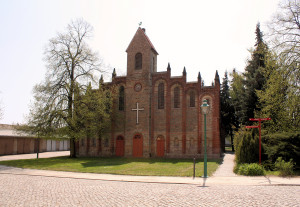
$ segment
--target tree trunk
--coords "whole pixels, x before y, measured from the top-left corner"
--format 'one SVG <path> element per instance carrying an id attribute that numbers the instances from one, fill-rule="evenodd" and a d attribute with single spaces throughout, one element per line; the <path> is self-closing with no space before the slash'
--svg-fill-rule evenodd
<path id="1" fill-rule="evenodd" d="M 72 158 L 76 158 L 76 143 L 75 138 L 71 138 L 70 141 L 70 157 Z"/>
<path id="2" fill-rule="evenodd" d="M 70 92 L 68 96 L 68 118 L 72 120 L 73 120 L 73 113 L 74 101 L 73 103 L 74 95 L 74 66 L 72 62 L 72 67 L 70 77 L 71 82 L 70 87 Z M 76 145 L 75 138 L 71 138 L 70 141 L 70 157 L 72 158 L 76 158 Z M 73 126 L 68 126 L 71 128 L 71 132 L 72 131 L 74 130 Z"/>

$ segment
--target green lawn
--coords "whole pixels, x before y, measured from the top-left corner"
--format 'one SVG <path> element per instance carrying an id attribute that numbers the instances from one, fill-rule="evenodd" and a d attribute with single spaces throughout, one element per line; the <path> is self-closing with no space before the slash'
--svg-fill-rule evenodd
<path id="1" fill-rule="evenodd" d="M 225 147 L 225 152 L 232 152 L 232 147 Z"/>
<path id="2" fill-rule="evenodd" d="M 266 171 L 266 175 L 269 176 L 280 176 L 280 172 L 278 171 L 268 171 L 270 170 Z M 293 175 L 294 176 L 300 176 L 300 170 L 294 170 Z"/>
<path id="3" fill-rule="evenodd" d="M 66 171 L 77 172 L 96 173 L 109 174 L 132 175 L 162 176 L 193 176 L 193 159 L 182 159 L 136 158 L 80 158 L 58 157 L 56 158 L 52 158 L 21 160 L 1 161 L 0 165 L 14 166 L 15 167 L 47 170 Z M 210 176 L 218 167 L 221 161 L 221 159 L 208 160 L 208 175 Z M 198 177 L 203 175 L 203 160 L 196 160 L 196 176 Z"/>

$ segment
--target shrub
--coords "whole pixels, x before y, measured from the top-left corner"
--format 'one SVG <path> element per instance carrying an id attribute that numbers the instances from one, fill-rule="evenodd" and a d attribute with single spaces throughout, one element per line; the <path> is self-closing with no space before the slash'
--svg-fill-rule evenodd
<path id="1" fill-rule="evenodd" d="M 276 160 L 275 165 L 276 169 L 278 170 L 281 176 L 292 176 L 293 174 L 293 168 L 295 164 L 294 163 L 292 159 L 291 158 L 289 162 L 285 162 L 282 158 L 283 157 L 280 157 Z"/>
<path id="2" fill-rule="evenodd" d="M 265 171 L 263 167 L 260 165 L 256 163 L 253 163 L 249 164 L 242 164 L 238 166 L 238 171 L 236 168 L 235 171 L 239 172 L 237 173 L 241 175 L 252 176 L 256 176 L 265 175 Z"/>
<path id="3" fill-rule="evenodd" d="M 256 129 L 254 129 L 250 131 L 246 131 L 242 129 L 235 135 L 234 143 L 236 159 L 237 164 L 244 163 L 254 163 L 258 162 L 259 158 L 259 140 L 258 133 Z M 262 154 L 263 156 L 264 149 L 263 144 L 262 147 Z"/>
<path id="4" fill-rule="evenodd" d="M 262 166 L 263 166 L 265 170 L 272 171 L 276 170 L 275 169 L 274 163 L 270 160 L 266 160 L 262 162 Z"/>
<path id="5" fill-rule="evenodd" d="M 234 167 L 233 171 L 235 174 L 239 174 L 239 171 L 238 173 L 240 165 L 241 164 L 237 164 L 237 162 Z"/>
<path id="6" fill-rule="evenodd" d="M 297 132 L 284 132 L 264 135 L 262 138 L 265 148 L 267 156 L 268 154 L 268 158 L 273 164 L 280 156 L 284 160 L 288 160 L 293 159 L 296 165 L 296 167 L 300 168 L 300 133 L 299 131 Z"/>

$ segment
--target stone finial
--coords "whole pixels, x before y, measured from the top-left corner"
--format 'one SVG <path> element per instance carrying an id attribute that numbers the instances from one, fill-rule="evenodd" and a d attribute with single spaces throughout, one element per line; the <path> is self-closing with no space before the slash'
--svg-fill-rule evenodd
<path id="1" fill-rule="evenodd" d="M 184 66 L 183 72 L 183 76 L 186 76 L 186 68 Z"/>
<path id="2" fill-rule="evenodd" d="M 112 78 L 116 77 L 116 72 L 115 67 L 112 74 Z"/>
<path id="3" fill-rule="evenodd" d="M 218 80 L 219 81 L 218 69 L 217 71 L 216 69 L 215 80 Z"/>
<path id="4" fill-rule="evenodd" d="M 201 80 L 201 75 L 199 71 L 198 74 L 198 81 Z"/>
<path id="5" fill-rule="evenodd" d="M 167 70 L 170 71 L 171 70 L 170 63 L 168 63 Z"/>
<path id="6" fill-rule="evenodd" d="M 216 69 L 215 80 L 215 85 L 219 86 L 220 85 L 220 81 L 218 72 Z"/>
<path id="7" fill-rule="evenodd" d="M 101 85 L 105 82 L 104 81 L 102 73 L 101 76 L 99 80 L 99 85 Z"/>

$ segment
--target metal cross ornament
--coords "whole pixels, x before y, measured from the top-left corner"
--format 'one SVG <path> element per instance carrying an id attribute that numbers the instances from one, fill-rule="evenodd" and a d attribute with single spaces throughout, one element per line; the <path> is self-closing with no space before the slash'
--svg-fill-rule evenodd
<path id="1" fill-rule="evenodd" d="M 132 109 L 132 111 L 136 111 L 137 112 L 136 123 L 137 124 L 139 124 L 139 111 L 143 111 L 145 109 L 143 108 L 139 108 L 139 104 L 137 101 L 136 106 L 136 108 L 134 109 Z"/>

